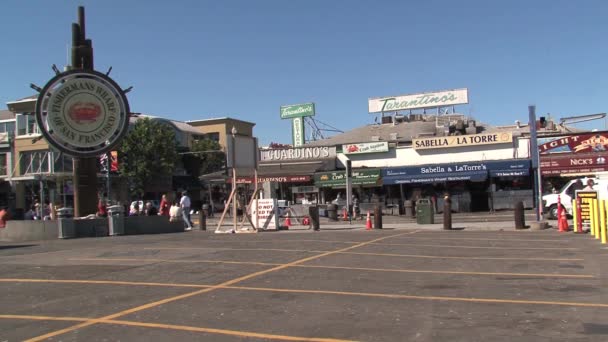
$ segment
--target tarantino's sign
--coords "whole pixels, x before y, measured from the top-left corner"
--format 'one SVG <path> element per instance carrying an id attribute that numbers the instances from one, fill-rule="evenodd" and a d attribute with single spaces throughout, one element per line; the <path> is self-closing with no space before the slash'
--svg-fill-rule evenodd
<path id="1" fill-rule="evenodd" d="M 36 107 L 36 119 L 43 134 L 50 144 L 69 155 L 80 156 L 97 156 L 108 151 L 117 143 L 128 128 L 129 107 L 123 92 L 115 82 L 105 75 L 95 71 L 88 71 L 76 70 L 59 74 L 49 81 L 40 93 Z"/>
<path id="2" fill-rule="evenodd" d="M 489 133 L 485 134 L 480 134 L 442 137 L 427 138 L 417 139 L 413 139 L 412 143 L 413 149 L 429 149 L 448 148 L 455 147 L 472 146 L 493 144 L 512 143 L 513 138 L 511 133 Z"/>
<path id="3" fill-rule="evenodd" d="M 405 95 L 392 97 L 372 98 L 368 100 L 368 105 L 369 113 L 373 113 L 404 110 L 423 108 L 430 108 L 460 104 L 464 104 L 468 103 L 468 91 L 465 87 L 461 89 L 457 89 L 435 92 Z"/>
<path id="4" fill-rule="evenodd" d="M 336 157 L 336 147 L 319 146 L 314 147 L 308 147 L 296 148 L 280 149 L 260 150 L 260 160 L 264 162 L 277 161 L 287 161 L 306 160 L 329 159 Z"/>
<path id="5" fill-rule="evenodd" d="M 608 132 L 597 132 L 593 133 L 581 134 L 554 137 L 538 138 L 539 152 L 541 154 L 568 153 L 575 153 L 598 152 L 608 151 Z"/>

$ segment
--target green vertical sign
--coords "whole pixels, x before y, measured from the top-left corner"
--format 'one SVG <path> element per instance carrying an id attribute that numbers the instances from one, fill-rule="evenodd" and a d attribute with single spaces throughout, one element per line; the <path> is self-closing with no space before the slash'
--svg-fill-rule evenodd
<path id="1" fill-rule="evenodd" d="M 305 141 L 304 118 L 302 117 L 294 117 L 292 123 L 293 145 L 294 147 L 298 147 L 304 145 Z"/>

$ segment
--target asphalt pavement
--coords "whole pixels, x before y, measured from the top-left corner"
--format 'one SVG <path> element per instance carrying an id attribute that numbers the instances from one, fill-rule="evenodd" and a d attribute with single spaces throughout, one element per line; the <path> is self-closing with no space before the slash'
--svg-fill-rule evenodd
<path id="1" fill-rule="evenodd" d="M 559 233 L 554 229 L 538 231 L 501 228 L 495 222 L 470 222 L 462 229 L 447 231 L 437 228 L 414 228 L 404 225 L 369 231 L 360 226 L 342 229 L 343 223 L 315 232 L 307 229 L 245 234 L 216 234 L 211 230 L 168 234 L 58 240 L 24 243 L 0 243 L 0 341 L 335 341 L 608 341 L 608 285 L 606 273 L 607 249 L 587 234 Z"/>

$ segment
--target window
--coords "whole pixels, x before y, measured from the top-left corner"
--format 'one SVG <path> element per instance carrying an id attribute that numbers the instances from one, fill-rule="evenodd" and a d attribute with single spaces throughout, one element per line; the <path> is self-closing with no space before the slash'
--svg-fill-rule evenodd
<path id="1" fill-rule="evenodd" d="M 13 133 L 14 135 L 15 126 L 15 122 L 13 121 L 10 121 L 6 122 L 0 122 L 0 133 Z"/>
<path id="2" fill-rule="evenodd" d="M 0 154 L 0 176 L 4 176 L 8 175 L 7 170 L 7 154 L 3 153 L 5 154 Z"/>
<path id="3" fill-rule="evenodd" d="M 33 151 L 31 152 L 24 152 L 20 153 L 19 163 L 21 175 L 43 173 L 49 173 L 49 154 L 52 154 L 47 151 Z"/>
<path id="4" fill-rule="evenodd" d="M 220 138 L 219 137 L 219 132 L 210 132 L 212 133 L 207 133 L 206 136 L 207 139 L 217 142 L 219 142 Z"/>
<path id="5" fill-rule="evenodd" d="M 21 135 L 40 134 L 38 127 L 36 122 L 35 115 L 18 114 L 16 115 L 17 129 L 17 135 Z"/>

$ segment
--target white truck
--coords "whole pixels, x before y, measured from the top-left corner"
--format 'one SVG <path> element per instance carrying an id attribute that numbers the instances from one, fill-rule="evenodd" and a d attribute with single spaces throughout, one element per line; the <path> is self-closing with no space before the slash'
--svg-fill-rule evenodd
<path id="1" fill-rule="evenodd" d="M 562 204 L 567 211 L 568 215 L 572 215 L 572 203 L 575 193 L 576 188 L 574 185 L 577 179 L 572 179 L 559 190 L 555 193 L 549 194 L 542 196 L 543 206 L 544 212 L 548 214 L 548 218 L 553 219 L 557 219 L 557 211 L 558 195 Z M 583 187 L 586 186 L 588 179 L 593 179 L 595 184 L 594 183 L 593 189 L 597 191 L 600 199 L 608 199 L 608 179 L 588 178 L 586 177 L 581 179 Z"/>

